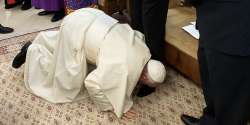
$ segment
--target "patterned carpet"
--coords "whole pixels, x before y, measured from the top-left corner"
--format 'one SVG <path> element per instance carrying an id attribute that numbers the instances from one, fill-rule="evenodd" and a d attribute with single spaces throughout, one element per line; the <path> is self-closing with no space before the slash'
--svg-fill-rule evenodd
<path id="1" fill-rule="evenodd" d="M 133 109 L 138 112 L 138 117 L 134 120 L 130 120 L 129 122 L 119 119 L 114 115 L 108 112 L 101 112 L 96 109 L 91 98 L 89 98 L 77 102 L 61 104 L 54 104 L 46 101 L 28 92 L 24 86 L 24 80 L 23 82 L 24 72 L 23 66 L 17 70 L 12 68 L 11 65 L 13 59 L 17 53 L 19 53 L 20 49 L 26 42 L 30 41 L 32 42 L 39 32 L 36 32 L 4 40 L 0 40 L 0 114 L 0 125 L 26 124 L 31 125 L 59 125 L 63 124 L 70 125 L 112 125 L 154 125 L 183 125 L 180 119 L 180 114 L 185 114 L 199 118 L 202 114 L 202 110 L 205 106 L 204 98 L 201 87 L 197 85 L 175 70 L 166 65 L 167 75 L 165 82 L 152 94 L 144 98 L 140 98 L 134 95 L 138 92 L 139 85 L 136 87 L 133 96 L 134 104 Z M 116 17 L 121 22 L 125 23 L 129 20 L 125 17 Z M 52 29 L 47 29 L 50 31 L 55 30 L 59 30 L 59 28 Z"/>

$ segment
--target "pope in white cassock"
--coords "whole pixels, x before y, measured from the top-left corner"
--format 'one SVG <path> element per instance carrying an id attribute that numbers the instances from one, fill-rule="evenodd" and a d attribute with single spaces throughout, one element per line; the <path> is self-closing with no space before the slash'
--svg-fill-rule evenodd
<path id="1" fill-rule="evenodd" d="M 164 80 L 166 73 L 164 66 L 159 62 L 154 60 L 150 60 L 151 55 L 149 50 L 145 43 L 144 36 L 142 33 L 132 30 L 130 26 L 126 24 L 120 24 L 114 19 L 99 10 L 89 8 L 85 8 L 76 11 L 66 17 L 62 23 L 59 31 L 53 31 L 43 32 L 38 35 L 32 44 L 29 42 L 22 47 L 21 51 L 15 58 L 12 65 L 15 68 L 19 68 L 25 61 L 24 74 L 24 80 L 26 88 L 32 93 L 44 99 L 53 103 L 59 103 L 72 102 L 86 98 L 90 96 L 99 111 L 110 111 L 115 114 L 120 118 L 126 119 L 136 118 L 136 112 L 132 110 L 133 102 L 131 98 L 131 94 L 137 83 L 145 84 L 151 87 L 158 87 Z M 88 74 L 88 63 L 97 67 L 97 68 Z"/>

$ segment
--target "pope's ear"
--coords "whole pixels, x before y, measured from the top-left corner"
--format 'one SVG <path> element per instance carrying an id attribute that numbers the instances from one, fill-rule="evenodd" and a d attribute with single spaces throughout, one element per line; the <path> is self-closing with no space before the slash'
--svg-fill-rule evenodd
<path id="1" fill-rule="evenodd" d="M 147 79 L 147 77 L 145 75 L 141 75 L 141 78 L 145 79 L 146 81 Z"/>

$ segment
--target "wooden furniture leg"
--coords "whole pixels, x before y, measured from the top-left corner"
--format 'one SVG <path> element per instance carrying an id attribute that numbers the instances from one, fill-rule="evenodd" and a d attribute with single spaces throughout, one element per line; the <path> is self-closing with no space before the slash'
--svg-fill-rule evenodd
<path id="1" fill-rule="evenodd" d="M 129 17 L 130 15 L 130 11 L 129 0 L 126 0 L 127 4 L 127 10 Z"/>

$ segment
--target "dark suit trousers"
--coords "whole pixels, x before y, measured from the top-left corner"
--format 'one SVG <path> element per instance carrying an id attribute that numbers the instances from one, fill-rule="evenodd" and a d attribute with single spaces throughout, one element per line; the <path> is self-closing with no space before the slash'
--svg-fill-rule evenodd
<path id="1" fill-rule="evenodd" d="M 164 60 L 164 52 L 165 32 L 165 27 L 167 16 L 169 0 L 166 0 L 158 2 L 160 0 L 129 0 L 130 4 L 131 24 L 132 28 L 141 32 L 145 35 L 145 39 L 146 43 L 150 50 L 152 55 L 152 59 L 155 59 L 163 62 Z"/>
<path id="2" fill-rule="evenodd" d="M 250 109 L 250 56 L 236 56 L 223 53 L 214 50 L 207 47 L 203 44 L 202 40 L 199 41 L 198 58 L 203 91 L 207 107 L 204 108 L 203 115 L 200 119 L 200 125 L 246 125 L 249 117 Z"/>

